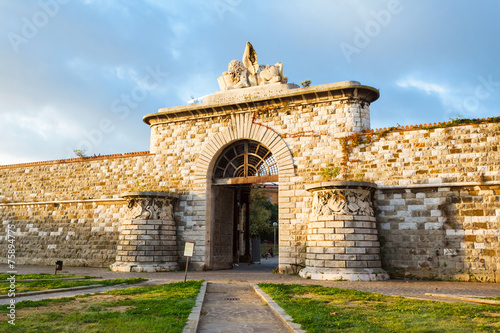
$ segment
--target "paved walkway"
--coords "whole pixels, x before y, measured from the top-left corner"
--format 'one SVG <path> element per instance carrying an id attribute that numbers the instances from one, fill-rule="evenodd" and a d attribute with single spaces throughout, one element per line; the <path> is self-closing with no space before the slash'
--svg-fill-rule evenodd
<path id="1" fill-rule="evenodd" d="M 198 328 L 198 332 L 203 333 L 235 333 L 260 332 L 264 333 L 283 332 L 290 332 L 276 317 L 248 283 L 240 282 L 235 282 L 225 283 L 218 282 L 207 284 L 207 291 Z"/>
<path id="2" fill-rule="evenodd" d="M 272 270 L 277 267 L 277 258 L 263 259 L 261 264 L 242 264 L 231 270 L 196 272 L 188 272 L 188 280 L 204 280 L 209 282 L 200 324 L 199 332 L 287 332 L 281 323 L 255 294 L 251 288 L 250 283 L 277 283 L 310 285 L 314 284 L 330 287 L 353 289 L 364 291 L 376 292 L 389 295 L 448 302 L 461 302 L 457 300 L 425 295 L 427 293 L 460 296 L 475 296 L 500 297 L 500 284 L 490 283 L 456 282 L 424 281 L 401 281 L 397 280 L 374 282 L 325 281 L 303 279 L 293 275 L 272 274 Z M 140 277 L 151 279 L 145 284 L 152 285 L 182 281 L 184 280 L 184 272 L 147 273 L 119 273 L 110 271 L 106 268 L 72 267 L 65 266 L 62 273 L 99 276 L 106 279 Z M 105 287 L 103 288 L 45 295 L 30 296 L 25 298 L 16 294 L 16 300 L 64 297 L 112 289 L 116 287 Z M 19 274 L 53 273 L 53 266 L 20 266 L 16 267 Z M 7 265 L 0 264 L 0 273 L 8 271 Z M 229 300 L 225 298 L 236 298 L 239 300 Z"/>
<path id="3" fill-rule="evenodd" d="M 243 264 L 231 270 L 188 272 L 187 279 L 192 280 L 205 280 L 209 282 L 220 282 L 237 281 L 251 283 L 277 283 L 311 285 L 315 284 L 330 287 L 343 288 L 382 293 L 382 294 L 436 300 L 437 298 L 430 296 L 425 296 L 426 293 L 466 296 L 477 296 L 500 297 L 500 284 L 491 283 L 463 282 L 419 281 L 408 281 L 396 280 L 373 282 L 329 281 L 323 281 L 304 279 L 293 275 L 273 274 L 272 270 L 277 267 L 277 258 L 264 259 L 261 264 Z M 64 266 L 63 273 L 99 276 L 106 279 L 141 277 L 158 281 L 158 283 L 170 283 L 184 280 L 184 272 L 144 273 L 120 273 L 111 271 L 107 268 L 73 267 Z M 53 266 L 17 265 L 18 274 L 27 274 L 46 273 L 53 274 Z M 0 273 L 8 271 L 7 265 L 0 263 Z"/>

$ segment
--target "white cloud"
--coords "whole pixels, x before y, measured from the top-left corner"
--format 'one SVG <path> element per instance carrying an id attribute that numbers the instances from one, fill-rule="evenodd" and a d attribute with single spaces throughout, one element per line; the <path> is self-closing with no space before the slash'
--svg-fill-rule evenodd
<path id="1" fill-rule="evenodd" d="M 5 165 L 22 163 L 33 162 L 31 159 L 25 156 L 21 156 L 17 154 L 12 154 L 1 152 L 0 153 L 0 165 Z"/>
<path id="2" fill-rule="evenodd" d="M 441 121 L 458 113 L 471 117 L 498 115 L 499 94 L 484 87 L 476 94 L 479 85 L 478 76 L 500 78 L 495 56 L 499 50 L 498 44 L 491 43 L 500 32 L 495 13 L 490 4 L 477 4 L 472 12 L 466 3 L 440 7 L 429 1 L 405 1 L 403 14 L 391 22 L 352 65 L 347 66 L 339 47 L 341 41 L 352 42 L 356 37 L 355 26 L 364 29 L 373 18 L 372 13 L 387 9 L 387 1 L 370 2 L 357 0 L 309 1 L 292 0 L 285 6 L 279 1 L 208 0 L 178 1 L 150 0 L 137 1 L 103 0 L 69 1 L 54 19 L 33 38 L 21 46 L 21 54 L 15 54 L 7 38 L 0 41 L 0 164 L 10 155 L 12 161 L 43 160 L 63 157 L 80 143 L 103 118 L 116 122 L 116 131 L 107 135 L 101 145 L 95 147 L 96 153 L 109 153 L 148 149 L 148 127 L 141 123 L 142 116 L 164 107 L 182 104 L 193 96 L 198 97 L 218 90 L 217 79 L 226 68 L 229 61 L 241 57 L 246 40 L 253 42 L 262 63 L 284 62 L 287 76 L 299 82 L 309 78 L 314 84 L 327 83 L 352 79 L 381 89 L 382 98 L 372 105 L 372 121 L 386 127 L 410 118 L 413 124 Z M 21 1 L 10 1 L 0 13 L 0 30 L 21 33 L 24 16 L 30 19 L 40 8 L 36 0 L 31 6 Z M 114 101 L 132 93 L 137 86 L 148 91 L 146 98 L 131 109 L 125 120 L 112 111 Z M 158 67 L 169 74 L 156 86 L 148 85 L 143 81 L 148 69 Z M 477 110 L 467 112 L 466 101 L 477 101 Z M 461 19 L 465 14 L 472 24 L 464 25 Z M 421 19 L 423 14 L 427 15 L 424 27 Z M 406 43 L 410 34 L 412 43 Z"/>
<path id="3" fill-rule="evenodd" d="M 63 119 L 57 110 L 50 106 L 45 106 L 36 112 L 23 114 L 3 113 L 0 117 L 2 125 L 7 131 L 7 128 L 18 127 L 26 134 L 30 136 L 35 134 L 43 139 L 47 139 L 52 136 L 66 137 L 67 138 L 78 134 L 81 130 L 79 126 L 73 122 Z"/>
<path id="4" fill-rule="evenodd" d="M 402 79 L 397 81 L 396 84 L 401 87 L 407 88 L 411 87 L 416 88 L 420 90 L 422 90 L 429 94 L 432 93 L 436 93 L 440 95 L 449 93 L 449 89 L 441 85 L 435 83 L 427 82 L 411 78 L 406 78 L 408 79 Z"/>
<path id="5" fill-rule="evenodd" d="M 416 79 L 412 77 L 397 80 L 396 85 L 403 88 L 414 88 L 427 94 L 437 96 L 441 101 L 444 111 L 443 119 L 447 119 L 451 116 L 455 116 L 458 114 L 464 115 L 470 117 L 476 117 L 477 115 L 470 113 L 464 106 L 464 99 L 467 95 L 467 92 L 471 91 L 471 87 L 466 87 L 463 83 L 459 83 L 458 81 L 451 86 L 423 80 Z M 436 112 L 439 109 L 435 108 Z"/>

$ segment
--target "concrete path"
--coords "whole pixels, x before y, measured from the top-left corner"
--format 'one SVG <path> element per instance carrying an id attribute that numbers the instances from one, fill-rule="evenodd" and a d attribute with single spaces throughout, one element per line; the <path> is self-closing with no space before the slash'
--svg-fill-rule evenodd
<path id="1" fill-rule="evenodd" d="M 225 283 L 217 282 L 207 284 L 207 291 L 204 304 L 202 309 L 200 322 L 198 328 L 198 332 L 203 333 L 242 333 L 259 332 L 263 333 L 270 332 L 289 332 L 289 331 L 255 292 L 248 283 L 236 282 Z"/>
<path id="2" fill-rule="evenodd" d="M 278 258 L 262 259 L 261 264 L 242 264 L 230 270 L 188 272 L 187 280 L 204 280 L 210 282 L 220 282 L 237 281 L 250 283 L 277 283 L 311 285 L 351 289 L 374 292 L 390 295 L 444 301 L 435 297 L 426 295 L 426 293 L 465 296 L 500 297 L 500 284 L 492 283 L 464 282 L 418 281 L 395 280 L 375 282 L 327 281 L 323 281 L 304 279 L 293 275 L 273 274 L 272 270 L 278 265 Z M 184 272 L 146 273 L 125 273 L 113 272 L 106 268 L 82 267 L 74 267 L 64 266 L 63 273 L 68 274 L 91 275 L 108 279 L 142 277 L 148 279 L 159 280 L 163 283 L 184 281 Z M 52 266 L 16 265 L 17 274 L 27 274 L 46 273 L 53 274 L 54 270 Z M 7 264 L 0 264 L 0 274 L 9 270 Z"/>
<path id="3" fill-rule="evenodd" d="M 33 301 L 37 300 L 55 298 L 70 297 L 78 295 L 82 295 L 88 293 L 94 293 L 103 292 L 115 289 L 121 289 L 134 287 L 151 286 L 162 284 L 165 282 L 161 280 L 149 280 L 144 282 L 137 284 L 132 285 L 128 284 L 109 286 L 105 286 L 97 287 L 86 289 L 79 289 L 69 290 L 61 292 L 49 293 L 51 294 L 42 293 L 34 295 L 24 295 L 21 293 L 17 293 L 15 298 L 16 302 L 29 300 Z M 0 300 L 0 305 L 9 304 L 11 298 L 4 298 Z"/>
<path id="4" fill-rule="evenodd" d="M 260 264 L 242 264 L 231 270 L 195 272 L 188 272 L 187 280 L 205 280 L 209 283 L 198 332 L 288 332 L 277 317 L 264 305 L 263 301 L 256 296 L 250 285 L 254 283 L 273 283 L 315 285 L 381 293 L 387 295 L 399 296 L 445 302 L 464 302 L 464 300 L 436 296 L 437 294 L 461 297 L 473 296 L 480 297 L 500 297 L 500 284 L 490 283 L 423 281 L 405 281 L 397 280 L 374 282 L 326 281 L 302 279 L 294 275 L 273 274 L 272 270 L 278 265 L 278 258 L 263 259 Z M 72 267 L 65 266 L 62 273 L 98 276 L 107 279 L 140 277 L 151 279 L 144 285 L 153 285 L 183 281 L 185 272 L 143 273 L 124 273 L 112 272 L 106 268 Z M 101 289 L 84 290 L 46 295 L 31 296 L 27 298 L 22 298 L 16 295 L 16 301 L 47 298 L 65 297 L 117 288 L 112 286 Z M 53 266 L 15 265 L 19 274 L 53 273 Z M 8 271 L 7 265 L 0 263 L 0 273 Z M 228 300 L 224 298 L 238 298 L 238 300 Z"/>
<path id="5" fill-rule="evenodd" d="M 204 280 L 210 282 L 220 282 L 237 281 L 250 283 L 277 283 L 311 285 L 319 285 L 330 287 L 342 288 L 381 293 L 390 295 L 444 301 L 435 297 L 426 295 L 426 293 L 465 296 L 500 297 L 500 284 L 492 283 L 464 282 L 418 281 L 395 280 L 375 282 L 327 281 L 323 281 L 304 279 L 293 275 L 273 274 L 272 270 L 277 267 L 278 258 L 262 259 L 261 264 L 242 264 L 230 270 L 188 272 L 187 280 Z M 146 273 L 125 273 L 113 272 L 106 268 L 80 267 L 71 267 L 65 266 L 62 273 L 68 274 L 91 275 L 108 279 L 142 277 L 148 279 L 159 280 L 163 283 L 179 282 L 184 280 L 184 272 Z M 55 269 L 51 266 L 15 265 L 19 274 L 53 273 Z M 9 270 L 6 264 L 0 264 L 0 274 Z"/>

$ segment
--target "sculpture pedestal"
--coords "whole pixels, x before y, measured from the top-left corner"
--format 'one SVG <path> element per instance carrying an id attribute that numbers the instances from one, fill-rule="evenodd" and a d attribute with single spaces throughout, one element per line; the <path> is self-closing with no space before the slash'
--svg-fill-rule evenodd
<path id="1" fill-rule="evenodd" d="M 205 97 L 205 103 L 208 104 L 235 103 L 247 102 L 249 101 L 285 95 L 292 89 L 300 88 L 295 84 L 273 83 L 273 84 L 251 87 L 221 91 Z"/>
<path id="2" fill-rule="evenodd" d="M 305 188 L 313 194 L 313 210 L 309 219 L 307 241 L 306 267 L 299 272 L 300 276 L 313 279 L 327 280 L 372 281 L 386 280 L 390 277 L 382 268 L 379 254 L 380 248 L 376 223 L 372 208 L 371 197 L 375 184 L 363 182 L 338 181 L 315 184 Z"/>
<path id="3" fill-rule="evenodd" d="M 122 223 L 122 228 L 117 249 L 116 262 L 110 266 L 112 271 L 123 272 L 145 272 L 174 271 L 179 268 L 178 262 L 176 238 L 176 227 L 173 215 L 173 202 L 177 197 L 169 193 L 147 192 L 133 192 L 122 195 L 128 202 L 129 211 Z"/>

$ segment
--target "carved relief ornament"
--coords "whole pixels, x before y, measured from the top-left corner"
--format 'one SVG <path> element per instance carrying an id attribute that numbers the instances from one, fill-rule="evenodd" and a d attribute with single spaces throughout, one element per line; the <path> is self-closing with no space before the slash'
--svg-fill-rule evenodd
<path id="1" fill-rule="evenodd" d="M 131 219 L 144 220 L 159 220 L 157 219 L 166 220 L 174 220 L 173 209 L 173 198 L 157 197 L 126 197 L 127 202 L 128 212 L 127 217 Z"/>
<path id="2" fill-rule="evenodd" d="M 369 189 L 330 189 L 328 190 L 323 190 L 315 191 L 313 195 L 313 214 L 317 216 L 332 215 L 349 215 L 374 216 L 374 212 L 372 207 L 371 192 Z"/>

